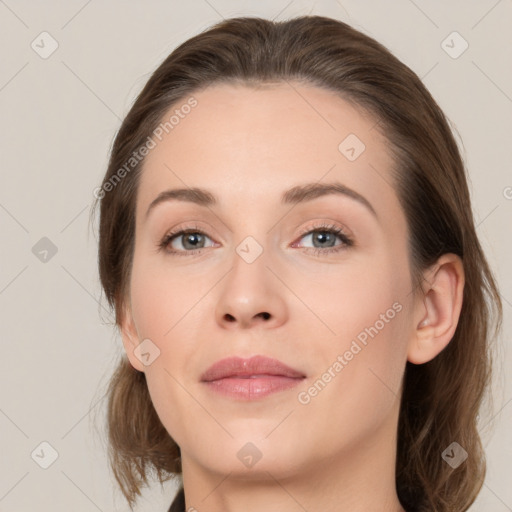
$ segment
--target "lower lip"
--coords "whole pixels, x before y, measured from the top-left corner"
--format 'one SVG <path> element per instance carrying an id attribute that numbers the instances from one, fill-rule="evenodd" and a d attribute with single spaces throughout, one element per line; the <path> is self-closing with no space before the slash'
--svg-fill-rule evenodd
<path id="1" fill-rule="evenodd" d="M 225 378 L 213 381 L 204 382 L 210 389 L 223 395 L 244 400 L 256 400 L 267 396 L 274 393 L 295 387 L 305 379 L 301 378 L 293 378 L 282 376 L 268 376 L 249 378 L 233 377 Z"/>

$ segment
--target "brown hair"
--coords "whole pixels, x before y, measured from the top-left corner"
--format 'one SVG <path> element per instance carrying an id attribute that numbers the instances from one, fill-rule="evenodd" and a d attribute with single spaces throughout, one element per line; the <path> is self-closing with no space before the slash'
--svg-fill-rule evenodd
<path id="1" fill-rule="evenodd" d="M 128 298 L 134 242 L 135 210 L 138 182 L 143 159 L 111 187 L 116 174 L 145 142 L 172 106 L 211 84 L 223 82 L 257 86 L 269 82 L 300 81 L 332 91 L 373 115 L 388 140 L 396 163 L 394 184 L 408 223 L 411 268 L 416 285 L 421 284 L 421 273 L 444 253 L 455 253 L 462 258 L 465 276 L 462 312 L 455 334 L 445 350 L 425 365 L 406 364 L 398 428 L 396 486 L 399 499 L 406 509 L 446 511 L 466 511 L 479 493 L 485 474 L 485 457 L 476 421 L 491 377 L 492 341 L 498 334 L 502 319 L 502 305 L 497 287 L 476 234 L 464 165 L 446 117 L 416 74 L 376 41 L 340 21 L 320 16 L 304 16 L 281 22 L 247 17 L 227 19 L 188 40 L 172 52 L 151 76 L 123 122 L 114 141 L 107 171 L 95 207 L 101 201 L 99 232 L 99 276 L 110 307 L 115 308 L 116 324 L 121 326 L 122 310 Z M 150 470 L 155 470 L 161 483 L 181 473 L 180 451 L 158 418 L 149 395 L 144 373 L 135 371 L 124 354 L 108 388 L 108 433 L 110 465 L 126 499 L 132 507 Z M 441 457 L 441 453 L 455 440 L 470 454 L 464 463 L 454 470 Z"/>

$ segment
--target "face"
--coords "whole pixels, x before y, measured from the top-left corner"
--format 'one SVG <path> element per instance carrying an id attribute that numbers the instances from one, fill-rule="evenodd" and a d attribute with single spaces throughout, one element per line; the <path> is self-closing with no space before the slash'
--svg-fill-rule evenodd
<path id="1" fill-rule="evenodd" d="M 180 447 L 186 463 L 224 474 L 248 473 L 244 455 L 262 456 L 252 469 L 284 475 L 331 460 L 345 461 L 365 449 L 378 450 L 376 440 L 393 442 L 411 320 L 411 287 L 406 220 L 392 184 L 391 171 L 394 164 L 374 119 L 329 91 L 298 83 L 256 88 L 221 84 L 193 94 L 198 104 L 179 120 L 146 157 L 137 196 L 135 248 L 123 342 L 133 367 L 145 372 L 151 399 L 164 426 Z M 202 382 L 202 374 L 215 362 L 232 356 L 247 358 L 257 355 L 275 359 L 296 370 L 302 378 L 270 377 L 230 379 L 226 386 Z M 192 188 L 205 189 L 212 202 L 198 201 L 199 195 L 173 197 L 148 207 L 164 191 Z"/>

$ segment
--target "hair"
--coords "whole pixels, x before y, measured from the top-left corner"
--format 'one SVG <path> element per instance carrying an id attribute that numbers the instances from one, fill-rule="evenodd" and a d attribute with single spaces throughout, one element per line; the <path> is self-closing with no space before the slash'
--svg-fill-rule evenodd
<path id="1" fill-rule="evenodd" d="M 411 276 L 416 287 L 422 283 L 422 273 L 443 254 L 454 253 L 462 259 L 465 278 L 462 309 L 454 336 L 446 348 L 431 361 L 420 365 L 406 362 L 398 424 L 396 463 L 396 489 L 401 504 L 409 510 L 464 511 L 473 503 L 482 487 L 486 471 L 485 454 L 477 426 L 478 415 L 491 382 L 492 347 L 502 323 L 502 306 L 497 285 L 477 237 L 469 193 L 465 166 L 445 115 L 415 73 L 378 42 L 341 21 L 321 16 L 302 16 L 279 23 L 251 16 L 227 19 L 182 43 L 165 59 L 148 80 L 123 121 L 112 145 L 108 167 L 93 212 L 100 203 L 98 266 L 101 284 L 119 327 L 123 318 L 123 308 L 129 299 L 129 287 L 134 246 L 135 210 L 139 177 L 145 160 L 141 159 L 119 180 L 119 172 L 155 131 L 170 108 L 190 97 L 193 93 L 217 83 L 238 84 L 250 87 L 293 81 L 328 89 L 374 117 L 394 159 L 393 184 L 407 221 Z M 151 401 L 144 373 L 134 369 L 124 354 L 108 385 L 107 423 L 110 465 L 124 496 L 132 509 L 151 470 L 156 472 L 160 483 L 181 475 L 181 451 L 160 421 Z M 455 440 L 470 454 L 463 464 L 453 470 L 441 457 L 442 452 Z"/>

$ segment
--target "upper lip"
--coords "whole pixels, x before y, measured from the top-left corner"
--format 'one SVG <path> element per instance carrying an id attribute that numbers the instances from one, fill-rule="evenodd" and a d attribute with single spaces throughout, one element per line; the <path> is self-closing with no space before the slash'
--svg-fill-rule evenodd
<path id="1" fill-rule="evenodd" d="M 208 368 L 201 376 L 201 381 L 212 381 L 224 378 L 237 376 L 241 377 L 255 375 L 264 375 L 283 376 L 293 378 L 302 378 L 306 376 L 303 373 L 288 366 L 276 359 L 266 357 L 266 356 L 257 355 L 247 359 L 239 357 L 229 357 L 218 361 Z"/>

